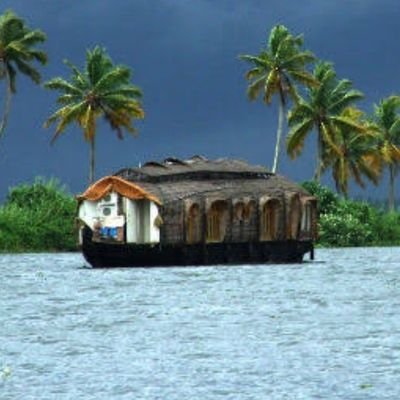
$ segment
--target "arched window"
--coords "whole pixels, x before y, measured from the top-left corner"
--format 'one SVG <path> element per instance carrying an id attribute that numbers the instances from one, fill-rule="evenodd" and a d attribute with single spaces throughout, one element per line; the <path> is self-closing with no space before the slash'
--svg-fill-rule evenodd
<path id="1" fill-rule="evenodd" d="M 261 209 L 260 218 L 260 224 L 261 222 L 260 231 L 260 240 L 262 241 L 277 240 L 278 238 L 279 227 L 281 204 L 278 199 L 268 199 L 263 205 Z"/>
<path id="2" fill-rule="evenodd" d="M 221 200 L 217 200 L 212 203 L 207 213 L 207 242 L 222 242 L 225 236 L 228 219 L 228 205 L 226 201 Z"/>
<path id="3" fill-rule="evenodd" d="M 316 213 L 316 200 L 313 198 L 306 198 L 302 203 L 302 208 L 301 229 L 302 235 L 306 238 L 312 239 L 314 236 Z"/>
<path id="4" fill-rule="evenodd" d="M 295 195 L 290 196 L 288 200 L 287 224 L 287 239 L 298 239 L 299 235 L 301 218 L 301 203 L 298 194 L 293 194 Z"/>
<path id="5" fill-rule="evenodd" d="M 247 202 L 245 206 L 243 216 L 245 220 L 250 221 L 254 218 L 256 209 L 257 208 L 256 203 L 257 205 L 256 201 L 252 200 L 251 200 Z"/>
<path id="6" fill-rule="evenodd" d="M 201 212 L 200 207 L 197 203 L 193 203 L 190 207 L 187 214 L 187 243 L 198 243 L 202 240 L 201 217 Z"/>
<path id="7" fill-rule="evenodd" d="M 243 222 L 245 215 L 244 217 L 245 211 L 245 206 L 243 202 L 241 200 L 234 205 L 234 221 L 241 222 Z"/>

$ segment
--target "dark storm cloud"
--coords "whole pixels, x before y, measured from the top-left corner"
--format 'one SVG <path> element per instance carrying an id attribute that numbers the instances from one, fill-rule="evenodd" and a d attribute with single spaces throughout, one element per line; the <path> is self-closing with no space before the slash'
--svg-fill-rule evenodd
<path id="1" fill-rule="evenodd" d="M 246 83 L 242 77 L 247 66 L 237 59 L 239 54 L 258 52 L 264 44 L 270 28 L 277 23 L 283 23 L 296 33 L 304 33 L 306 46 L 319 57 L 333 61 L 340 76 L 352 79 L 356 87 L 365 92 L 364 108 L 370 111 L 374 102 L 400 89 L 400 81 L 397 71 L 399 61 L 398 40 L 400 29 L 397 23 L 400 14 L 398 1 L 382 0 L 304 0 L 263 0 L 190 0 L 11 0 L 1 2 L 2 10 L 11 8 L 28 20 L 31 27 L 40 27 L 49 35 L 45 47 L 50 57 L 50 65 L 43 70 L 44 79 L 57 75 L 68 76 L 68 69 L 61 63 L 65 57 L 80 66 L 84 63 L 84 50 L 97 44 L 105 45 L 115 62 L 129 65 L 134 70 L 133 81 L 143 89 L 146 120 L 137 124 L 141 135 L 137 139 L 127 138 L 121 143 L 106 126 L 100 125 L 98 133 L 98 177 L 123 166 L 134 165 L 147 159 L 163 158 L 171 154 L 184 157 L 200 152 L 211 157 L 228 156 L 243 158 L 255 163 L 271 164 L 277 116 L 275 105 L 268 108 L 259 103 L 249 103 L 245 96 Z M 53 147 L 48 146 L 51 132 L 42 128 L 43 122 L 54 109 L 55 94 L 39 89 L 22 77 L 18 82 L 18 95 L 14 98 L 12 113 L 6 136 L 0 144 L 0 166 L 3 172 L 0 184 L 0 197 L 4 197 L 7 188 L 22 181 L 32 180 L 35 175 L 57 176 L 76 193 L 85 187 L 88 165 L 88 150 L 78 129 L 69 129 Z M 314 162 L 309 150 L 307 155 L 293 162 L 286 159 L 282 167 L 282 173 L 298 180 L 310 177 Z"/>

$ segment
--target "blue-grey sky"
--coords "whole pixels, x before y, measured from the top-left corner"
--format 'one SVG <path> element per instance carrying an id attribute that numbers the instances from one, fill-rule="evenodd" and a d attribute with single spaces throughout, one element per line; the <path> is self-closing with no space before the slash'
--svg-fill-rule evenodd
<path id="1" fill-rule="evenodd" d="M 352 79 L 355 87 L 367 95 L 361 105 L 368 113 L 379 99 L 400 91 L 400 0 L 105 0 L 2 0 L 0 12 L 10 8 L 27 20 L 30 27 L 42 29 L 49 37 L 42 47 L 49 53 L 49 64 L 41 70 L 44 80 L 60 75 L 68 78 L 69 71 L 62 61 L 68 59 L 79 66 L 83 66 L 86 49 L 98 44 L 106 47 L 114 62 L 129 65 L 133 71 L 133 82 L 143 90 L 146 119 L 137 123 L 139 138 L 126 137 L 124 141 L 119 141 L 106 125 L 99 125 L 97 145 L 97 178 L 126 166 L 135 166 L 144 161 L 162 159 L 168 156 L 188 157 L 194 154 L 202 154 L 210 158 L 233 157 L 268 166 L 272 165 L 277 119 L 276 104 L 268 108 L 260 102 L 250 103 L 246 97 L 245 64 L 237 58 L 239 54 L 256 53 L 263 47 L 270 29 L 277 23 L 283 23 L 294 33 L 304 33 L 305 47 L 316 53 L 316 57 L 334 62 L 339 77 Z M 55 109 L 56 93 L 40 88 L 23 76 L 19 76 L 8 128 L 0 144 L 0 199 L 4 198 L 9 187 L 33 180 L 35 176 L 57 177 L 75 194 L 86 187 L 88 171 L 88 148 L 78 128 L 69 128 L 52 147 L 49 143 L 53 132 L 42 127 L 44 121 Z M 293 162 L 284 155 L 280 173 L 298 181 L 310 178 L 314 167 L 314 137 L 307 142 L 308 152 Z M 364 196 L 385 196 L 386 186 L 384 181 L 379 191 L 370 185 Z M 4 101 L 4 82 L 0 87 L 0 100 Z"/>

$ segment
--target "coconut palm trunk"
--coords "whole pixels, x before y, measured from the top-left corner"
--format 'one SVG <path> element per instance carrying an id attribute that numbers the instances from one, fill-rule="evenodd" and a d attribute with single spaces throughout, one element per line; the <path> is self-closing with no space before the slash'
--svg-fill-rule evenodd
<path id="1" fill-rule="evenodd" d="M 277 136 L 275 150 L 273 165 L 272 170 L 273 173 L 277 173 L 276 172 L 278 168 L 280 152 L 282 136 L 283 134 L 283 126 L 285 110 L 285 104 L 284 100 L 281 95 L 281 99 L 279 103 L 279 110 L 278 121 Z"/>
<path id="2" fill-rule="evenodd" d="M 314 180 L 318 183 L 320 183 L 322 172 L 322 158 L 323 148 L 322 135 L 320 131 L 320 128 L 318 128 L 317 148 L 316 159 L 316 166 L 314 176 Z"/>
<path id="3" fill-rule="evenodd" d="M 8 70 L 6 66 L 4 66 L 5 71 L 6 87 L 6 94 L 3 113 L 2 118 L 0 124 L 0 137 L 3 136 L 5 128 L 6 128 L 11 107 L 12 90 L 11 85 L 11 79 Z"/>
<path id="4" fill-rule="evenodd" d="M 90 159 L 89 174 L 89 184 L 91 184 L 94 182 L 95 172 L 95 136 L 93 136 L 90 140 L 90 148 L 89 155 Z"/>
<path id="5" fill-rule="evenodd" d="M 389 211 L 394 211 L 395 207 L 395 167 L 392 163 L 389 166 L 389 188 L 388 205 Z"/>

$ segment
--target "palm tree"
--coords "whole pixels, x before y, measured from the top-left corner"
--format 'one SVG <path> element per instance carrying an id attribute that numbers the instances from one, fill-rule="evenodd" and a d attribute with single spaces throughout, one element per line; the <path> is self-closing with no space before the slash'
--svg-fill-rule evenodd
<path id="1" fill-rule="evenodd" d="M 382 169 L 387 166 L 389 172 L 389 183 L 388 206 L 390 211 L 394 210 L 395 194 L 395 178 L 398 172 L 398 168 L 400 164 L 400 117 L 399 113 L 400 107 L 400 96 L 390 96 L 380 101 L 380 103 L 374 107 L 374 112 L 372 117 L 376 134 L 376 139 L 373 145 L 379 150 L 379 156 L 372 159 L 373 167 Z"/>
<path id="2" fill-rule="evenodd" d="M 247 91 L 248 96 L 250 100 L 255 100 L 261 93 L 266 104 L 271 104 L 274 95 L 279 96 L 279 111 L 277 135 L 273 165 L 272 170 L 275 173 L 278 167 L 280 146 L 283 129 L 283 124 L 288 98 L 296 102 L 298 98 L 295 82 L 308 86 L 317 84 L 312 75 L 306 71 L 305 67 L 316 59 L 310 51 L 302 51 L 303 40 L 302 36 L 293 36 L 284 25 L 276 25 L 271 31 L 268 40 L 268 47 L 262 51 L 257 55 L 243 55 L 239 57 L 251 64 L 251 68 L 246 74 L 246 79 L 250 82 Z"/>
<path id="3" fill-rule="evenodd" d="M 317 163 L 315 171 L 314 178 L 319 183 L 323 167 L 323 154 L 327 146 L 330 147 L 339 154 L 339 150 L 335 144 L 335 132 L 342 129 L 362 132 L 366 128 L 350 119 L 345 115 L 341 115 L 342 111 L 357 101 L 363 98 L 363 94 L 357 90 L 351 89 L 352 85 L 351 81 L 346 79 L 338 80 L 334 69 L 331 63 L 321 62 L 316 65 L 314 72 L 315 79 L 320 83 L 317 87 L 311 87 L 307 88 L 307 99 L 300 98 L 297 104 L 289 114 L 288 119 L 290 129 L 287 138 L 287 150 L 289 155 L 294 158 L 301 154 L 304 146 L 304 142 L 308 134 L 315 130 L 317 134 Z"/>
<path id="4" fill-rule="evenodd" d="M 377 184 L 380 176 L 380 169 L 373 166 L 370 161 L 378 155 L 378 149 L 372 145 L 375 138 L 374 133 L 363 119 L 363 113 L 358 109 L 351 107 L 342 110 L 341 117 L 353 121 L 355 125 L 365 126 L 365 130 L 361 131 L 348 126 L 340 129 L 336 131 L 334 140 L 336 149 L 335 150 L 331 147 L 326 147 L 323 157 L 323 162 L 324 170 L 332 167 L 332 173 L 336 186 L 337 191 L 343 193 L 347 199 L 349 180 L 352 177 L 359 186 L 365 187 L 363 176 L 375 184 Z"/>
<path id="5" fill-rule="evenodd" d="M 46 36 L 41 30 L 30 30 L 23 19 L 19 18 L 16 14 L 9 10 L 0 16 L 0 79 L 5 79 L 6 83 L 6 92 L 3 115 L 0 124 L 0 137 L 4 132 L 10 111 L 11 101 L 11 97 L 16 91 L 16 81 L 17 71 L 29 77 L 36 84 L 40 83 L 41 77 L 39 72 L 31 65 L 35 60 L 44 66 L 47 62 L 47 56 L 45 52 L 36 49 L 35 46 L 46 40 Z"/>
<path id="6" fill-rule="evenodd" d="M 86 54 L 86 63 L 82 71 L 68 61 L 66 63 L 72 71 L 70 81 L 57 77 L 45 83 L 46 88 L 62 92 L 56 101 L 62 106 L 49 117 L 44 126 L 48 127 L 54 123 L 58 122 L 53 138 L 52 143 L 64 132 L 65 128 L 73 123 L 77 123 L 83 131 L 84 139 L 90 144 L 90 157 L 89 182 L 93 183 L 95 172 L 95 151 L 96 125 L 98 117 L 103 117 L 120 140 L 123 138 L 123 129 L 135 135 L 136 131 L 133 125 L 133 119 L 144 119 L 144 112 L 139 100 L 142 96 L 141 90 L 130 83 L 131 73 L 128 67 L 120 65 L 114 65 L 111 59 L 104 49 L 97 46 L 92 50 L 88 50 Z"/>

